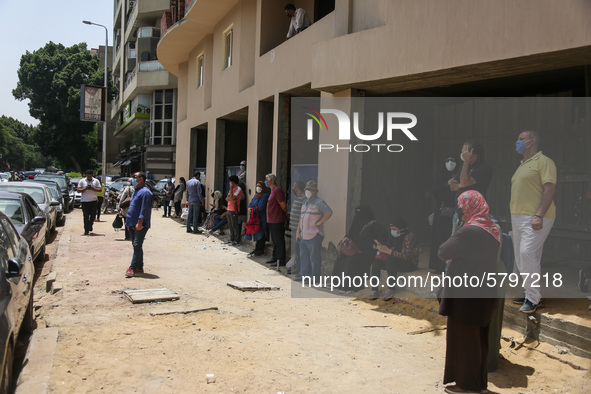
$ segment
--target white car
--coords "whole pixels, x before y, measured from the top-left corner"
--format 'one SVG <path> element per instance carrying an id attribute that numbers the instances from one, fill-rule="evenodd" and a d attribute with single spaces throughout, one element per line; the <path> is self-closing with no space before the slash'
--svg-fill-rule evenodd
<path id="1" fill-rule="evenodd" d="M 54 200 L 48 186 L 42 183 L 30 182 L 11 182 L 7 183 L 0 183 L 0 190 L 4 191 L 19 192 L 23 192 L 29 194 L 45 214 L 47 219 L 47 228 L 48 234 L 55 231 L 57 223 L 57 208 L 60 204 L 59 201 Z"/>

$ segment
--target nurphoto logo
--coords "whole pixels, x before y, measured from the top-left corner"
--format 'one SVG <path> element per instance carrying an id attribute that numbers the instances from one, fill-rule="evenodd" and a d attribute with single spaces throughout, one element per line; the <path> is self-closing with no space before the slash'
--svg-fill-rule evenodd
<path id="1" fill-rule="evenodd" d="M 395 132 L 402 132 L 410 141 L 418 141 L 418 138 L 409 130 L 417 125 L 417 117 L 411 113 L 405 112 L 377 112 L 378 126 L 377 130 L 373 133 L 366 133 L 366 130 L 361 130 L 359 125 L 360 121 L 360 117 L 358 112 L 353 112 L 353 123 L 349 118 L 348 114 L 340 110 L 332 109 L 321 109 L 319 112 L 305 106 L 306 114 L 311 118 L 307 120 L 307 140 L 313 140 L 314 121 L 317 124 L 320 131 L 328 131 L 328 126 L 326 121 L 322 114 L 331 114 L 336 116 L 338 123 L 338 139 L 341 141 L 351 141 L 351 129 L 356 138 L 363 141 L 376 141 L 382 138 L 385 129 L 386 139 L 388 142 L 392 141 Z M 389 152 L 402 152 L 403 146 L 399 144 L 392 144 L 380 143 L 345 145 L 345 146 L 323 143 L 319 145 L 319 152 L 330 150 L 338 151 L 358 152 L 365 153 L 373 150 L 379 152 L 383 149 Z M 400 123 L 400 119 L 405 119 L 410 122 Z"/>

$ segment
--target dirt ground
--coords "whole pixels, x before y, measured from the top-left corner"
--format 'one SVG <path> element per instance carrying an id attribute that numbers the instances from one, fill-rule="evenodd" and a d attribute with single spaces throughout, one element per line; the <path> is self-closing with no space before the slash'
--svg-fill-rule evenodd
<path id="1" fill-rule="evenodd" d="M 431 393 L 443 392 L 442 380 L 445 351 L 445 319 L 434 313 L 435 301 L 408 298 L 400 293 L 395 301 L 369 301 L 357 298 L 329 297 L 323 292 L 316 292 L 317 298 L 292 297 L 291 286 L 301 286 L 263 264 L 265 257 L 251 259 L 246 257 L 252 246 L 226 247 L 219 238 L 188 234 L 178 221 L 161 217 L 161 211 L 153 211 L 153 223 L 144 244 L 146 276 L 126 279 L 124 275 L 132 255 L 131 243 L 123 240 L 123 232 L 115 232 L 111 226 L 114 215 L 102 215 L 103 221 L 94 225 L 94 236 L 83 236 L 81 210 L 74 210 L 48 250 L 51 255 L 35 288 L 36 319 L 38 327 L 57 327 L 60 331 L 49 384 L 49 391 L 59 393 L 130 392 L 153 393 L 237 392 L 286 393 L 314 392 Z M 536 348 L 586 370 L 578 370 L 537 350 L 509 349 L 509 342 L 503 341 L 499 369 L 489 375 L 489 390 L 499 393 L 584 393 L 591 382 L 591 360 L 560 353 L 558 348 L 542 343 Z M 124 289 L 149 289 L 168 288 L 181 295 L 178 301 L 134 305 L 119 292 Z M 281 290 L 264 292 L 241 292 L 226 286 L 229 281 L 258 279 L 278 286 Z M 57 272 L 57 280 L 64 288 L 53 295 L 45 292 L 44 276 L 50 269 Z M 150 312 L 183 311 L 217 306 L 217 310 L 151 317 Z M 503 336 L 520 338 L 522 334 L 504 328 Z M 206 374 L 215 374 L 215 383 L 206 383 Z M 414 331 L 435 330 L 411 335 Z"/>

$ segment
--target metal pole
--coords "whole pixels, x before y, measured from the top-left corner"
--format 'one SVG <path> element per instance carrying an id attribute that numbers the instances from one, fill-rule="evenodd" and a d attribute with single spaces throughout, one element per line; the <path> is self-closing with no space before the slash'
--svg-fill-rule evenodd
<path id="1" fill-rule="evenodd" d="M 106 155 L 107 119 L 108 113 L 107 115 L 108 79 L 108 67 L 107 69 L 108 61 L 108 30 L 106 26 L 88 21 L 83 21 L 83 23 L 90 25 L 94 25 L 102 27 L 105 29 L 106 37 L 105 43 L 104 58 L 104 77 L 105 99 L 103 105 L 104 114 L 105 118 L 103 122 L 103 133 L 102 156 L 102 181 L 104 186 L 106 183 Z"/>

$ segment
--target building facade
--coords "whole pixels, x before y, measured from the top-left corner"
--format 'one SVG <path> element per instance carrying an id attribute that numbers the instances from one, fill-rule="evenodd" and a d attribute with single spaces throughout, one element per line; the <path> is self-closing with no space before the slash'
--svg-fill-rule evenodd
<path id="1" fill-rule="evenodd" d="M 123 176 L 138 171 L 149 171 L 156 180 L 170 175 L 174 172 L 175 164 L 177 95 L 177 77 L 168 72 L 159 61 L 156 48 L 160 39 L 161 14 L 170 8 L 169 0 L 114 0 L 114 44 L 113 77 L 119 92 L 112 105 L 111 117 L 115 125 L 114 136 L 118 144 L 118 154 L 114 166 Z"/>
<path id="2" fill-rule="evenodd" d="M 293 130 L 291 108 L 294 98 L 313 97 L 322 100 L 344 98 L 342 111 L 351 114 L 354 108 L 345 100 L 357 97 L 464 97 L 589 96 L 591 85 L 591 9 L 587 0 L 557 1 L 553 0 L 476 2 L 468 0 L 431 1 L 427 0 L 301 0 L 294 3 L 305 10 L 314 24 L 287 41 L 289 22 L 284 13 L 285 2 L 270 0 L 187 0 L 177 21 L 163 14 L 163 31 L 157 50 L 161 64 L 178 78 L 176 176 L 187 176 L 197 167 L 206 171 L 206 195 L 224 188 L 227 177 L 244 158 L 247 162 L 247 193 L 250 200 L 256 182 L 272 171 L 286 190 L 291 182 L 299 152 L 292 149 Z M 298 163 L 315 167 L 321 197 L 339 214 L 327 221 L 324 245 L 335 244 L 345 235 L 355 207 L 362 203 L 375 205 L 387 195 L 390 204 L 403 211 L 424 244 L 429 242 L 429 230 L 426 218 L 433 209 L 429 192 L 435 168 L 450 152 L 459 155 L 463 141 L 477 137 L 493 152 L 495 173 L 489 194 L 492 208 L 505 226 L 509 221 L 510 178 L 519 161 L 513 147 L 519 129 L 483 130 L 466 133 L 424 135 L 420 149 L 405 156 L 391 157 L 388 172 L 369 173 L 369 159 L 351 152 L 330 152 L 316 156 L 317 163 Z M 591 251 L 591 239 L 588 232 L 591 209 L 581 206 L 577 212 L 567 212 L 574 191 L 585 187 L 590 178 L 591 161 L 585 152 L 591 145 L 590 135 L 577 135 L 577 142 L 568 136 L 542 132 L 551 147 L 548 153 L 567 177 L 560 177 L 556 202 L 564 211 L 553 232 L 556 250 L 565 248 L 581 256 Z M 339 143 L 334 133 L 319 136 L 322 143 Z M 368 192 L 370 184 L 383 183 L 384 193 Z M 335 127 L 336 119 L 326 117 L 328 129 Z"/>

